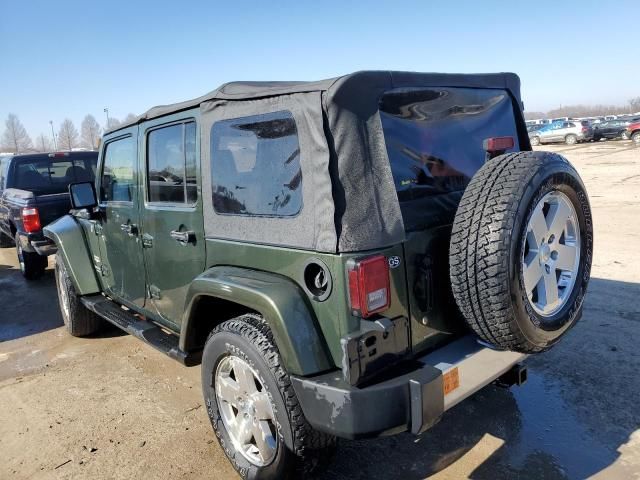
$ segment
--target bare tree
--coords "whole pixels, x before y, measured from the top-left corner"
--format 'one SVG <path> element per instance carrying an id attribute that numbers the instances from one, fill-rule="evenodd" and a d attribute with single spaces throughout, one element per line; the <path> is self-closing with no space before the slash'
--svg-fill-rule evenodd
<path id="1" fill-rule="evenodd" d="M 82 146 L 94 150 L 98 148 L 98 142 L 100 134 L 100 126 L 96 120 L 91 114 L 86 115 L 82 122 L 81 127 L 81 132 Z"/>
<path id="2" fill-rule="evenodd" d="M 7 150 L 17 154 L 22 153 L 32 148 L 32 141 L 26 131 L 26 130 L 15 114 L 10 113 L 5 123 L 5 130 L 2 136 L 2 142 L 3 150 Z"/>
<path id="3" fill-rule="evenodd" d="M 42 133 L 36 138 L 35 146 L 36 150 L 40 151 L 41 152 L 50 152 L 52 149 L 52 143 L 49 136 L 46 135 Z"/>
<path id="4" fill-rule="evenodd" d="M 131 122 L 137 118 L 137 117 L 135 114 L 131 113 L 129 113 L 125 118 L 123 122 L 123 123 L 127 123 Z"/>
<path id="5" fill-rule="evenodd" d="M 78 145 L 78 133 L 72 121 L 68 118 L 63 120 L 58 135 L 58 146 L 60 150 L 70 150 L 74 148 Z"/>
<path id="6" fill-rule="evenodd" d="M 121 125 L 122 121 L 121 123 L 117 118 L 110 117 L 108 122 L 107 129 L 112 129 L 117 127 Z"/>
<path id="7" fill-rule="evenodd" d="M 628 103 L 629 103 L 630 108 L 630 113 L 635 113 L 640 112 L 640 96 L 630 99 Z"/>

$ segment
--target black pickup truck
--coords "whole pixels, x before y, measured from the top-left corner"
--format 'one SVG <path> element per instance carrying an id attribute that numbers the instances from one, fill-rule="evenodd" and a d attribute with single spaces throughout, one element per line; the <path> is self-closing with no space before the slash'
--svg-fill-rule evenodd
<path id="1" fill-rule="evenodd" d="M 69 183 L 94 181 L 98 152 L 73 152 L 45 153 L 0 157 L 0 247 L 8 247 L 15 244 L 21 270 L 26 279 L 37 279 L 47 267 L 47 256 L 56 252 L 55 245 L 42 235 L 42 227 L 68 213 L 71 207 L 68 191 Z"/>

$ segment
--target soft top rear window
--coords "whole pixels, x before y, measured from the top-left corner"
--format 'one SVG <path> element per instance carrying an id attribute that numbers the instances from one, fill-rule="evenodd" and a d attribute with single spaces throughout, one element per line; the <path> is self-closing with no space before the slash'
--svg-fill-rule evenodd
<path id="1" fill-rule="evenodd" d="M 13 181 L 11 187 L 31 191 L 38 195 L 56 194 L 67 192 L 69 183 L 93 181 L 95 177 L 96 159 L 95 155 L 79 156 L 75 155 L 72 157 L 52 157 L 46 156 L 24 159 L 18 159 L 15 163 L 13 173 Z"/>
<path id="2" fill-rule="evenodd" d="M 514 138 L 514 151 L 520 151 L 512 97 L 503 89 L 432 87 L 427 88 L 404 88 L 388 91 L 381 98 L 379 107 L 387 152 L 406 227 L 408 230 L 447 221 L 454 213 L 461 194 L 474 174 L 487 160 L 483 142 L 488 138 L 509 136 Z"/>

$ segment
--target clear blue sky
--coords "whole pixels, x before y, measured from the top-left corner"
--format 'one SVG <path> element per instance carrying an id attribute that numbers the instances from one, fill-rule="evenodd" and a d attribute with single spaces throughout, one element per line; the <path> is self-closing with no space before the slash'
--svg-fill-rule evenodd
<path id="1" fill-rule="evenodd" d="M 109 0 L 1 0 L 0 11 L 0 130 L 9 111 L 17 114 L 34 139 L 40 133 L 50 133 L 49 119 L 57 125 L 69 116 L 78 126 L 88 112 L 104 123 L 103 107 L 108 106 L 113 117 L 123 118 L 129 111 L 137 114 L 154 105 L 188 99 L 210 91 L 223 82 L 235 80 L 311 80 L 334 76 L 361 69 L 396 69 L 453 72 L 514 71 L 521 76 L 526 110 L 547 110 L 566 103 L 626 103 L 629 98 L 640 95 L 638 1 L 466 1 L 295 1 L 213 1 L 181 0 L 152 2 Z"/>

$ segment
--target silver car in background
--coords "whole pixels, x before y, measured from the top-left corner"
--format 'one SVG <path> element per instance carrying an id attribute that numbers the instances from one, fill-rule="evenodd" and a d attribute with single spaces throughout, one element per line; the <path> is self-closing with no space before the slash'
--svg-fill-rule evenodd
<path id="1" fill-rule="evenodd" d="M 590 123 L 585 120 L 570 120 L 555 122 L 545 126 L 538 130 L 529 132 L 530 141 L 532 145 L 536 145 L 552 143 L 565 143 L 569 145 L 573 145 L 580 142 L 591 141 L 593 138 L 593 129 Z"/>

